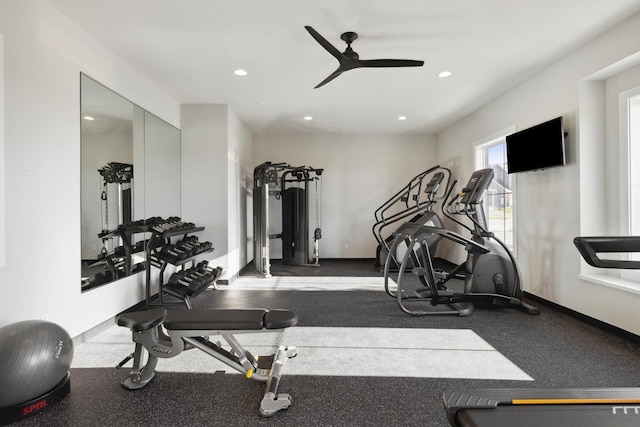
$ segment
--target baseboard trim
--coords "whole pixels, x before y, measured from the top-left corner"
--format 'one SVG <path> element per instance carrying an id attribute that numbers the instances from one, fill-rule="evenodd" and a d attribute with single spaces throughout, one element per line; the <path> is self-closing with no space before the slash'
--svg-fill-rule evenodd
<path id="1" fill-rule="evenodd" d="M 225 279 L 220 279 L 216 280 L 216 284 L 223 285 L 228 285 L 228 284 L 233 282 L 234 281 L 238 278 L 240 272 L 238 272 L 229 277 Z"/>
<path id="2" fill-rule="evenodd" d="M 635 343 L 640 345 L 640 336 L 610 324 L 571 309 L 543 298 L 524 291 L 524 296 L 538 303 L 549 307 L 555 310 L 572 317 L 585 323 Z"/>
<path id="3" fill-rule="evenodd" d="M 114 316 L 87 330 L 76 336 L 72 339 L 74 347 L 76 347 L 86 342 L 115 325 L 117 316 Z"/>

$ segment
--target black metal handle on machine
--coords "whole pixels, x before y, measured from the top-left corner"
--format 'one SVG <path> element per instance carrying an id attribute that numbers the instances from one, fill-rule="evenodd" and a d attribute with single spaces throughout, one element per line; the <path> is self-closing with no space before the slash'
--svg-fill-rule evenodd
<path id="1" fill-rule="evenodd" d="M 374 213 L 376 221 L 372 228 L 373 234 L 379 244 L 386 245 L 385 239 L 382 236 L 383 229 L 404 219 L 421 213 L 429 209 L 439 200 L 446 200 L 453 186 L 451 184 L 451 171 L 447 168 L 437 165 L 413 177 L 406 186 L 395 194 L 378 208 Z M 431 179 L 426 185 L 423 193 L 427 195 L 427 200 L 421 200 L 420 196 L 423 192 L 422 189 L 425 178 L 437 170 L 441 170 L 444 172 L 439 172 L 433 175 Z M 441 183 L 445 177 L 446 172 L 446 181 L 445 194 L 442 198 L 437 197 L 436 193 Z M 404 202 L 405 207 L 392 215 L 386 216 L 387 211 L 395 207 L 398 202 Z M 409 201 L 415 202 L 410 206 Z"/>
<path id="2" fill-rule="evenodd" d="M 486 235 L 490 234 L 487 228 L 482 205 L 485 192 L 486 192 L 494 178 L 494 171 L 490 168 L 474 171 L 469 180 L 458 196 L 451 200 L 447 205 L 446 211 L 443 210 L 444 215 L 474 233 L 474 230 L 452 217 L 452 215 L 466 215 L 472 222 L 479 233 Z"/>
<path id="3" fill-rule="evenodd" d="M 395 194 L 378 208 L 374 213 L 374 217 L 376 218 L 376 222 L 381 222 L 384 218 L 384 212 L 390 208 L 395 203 L 408 195 L 412 189 L 419 185 L 419 184 L 424 178 L 426 176 L 434 171 L 439 168 L 439 166 L 435 166 L 419 174 L 412 178 L 408 184 Z"/>
<path id="4" fill-rule="evenodd" d="M 442 207 L 441 207 L 443 215 L 454 222 L 473 233 L 473 231 L 470 227 L 454 217 L 453 218 L 453 214 L 460 214 L 459 210 L 453 208 L 456 204 L 457 200 L 461 197 L 461 193 L 457 193 L 448 203 L 443 203 Z M 457 180 L 455 180 L 446 195 L 445 201 L 449 199 L 454 188 L 457 183 Z"/>
<path id="5" fill-rule="evenodd" d="M 580 253 L 586 262 L 590 265 L 599 268 L 628 269 L 640 269 L 640 261 L 634 260 L 625 260 L 603 259 L 598 256 L 599 253 L 640 253 L 640 236 L 603 236 L 599 237 L 578 237 L 574 238 L 574 243 Z"/>

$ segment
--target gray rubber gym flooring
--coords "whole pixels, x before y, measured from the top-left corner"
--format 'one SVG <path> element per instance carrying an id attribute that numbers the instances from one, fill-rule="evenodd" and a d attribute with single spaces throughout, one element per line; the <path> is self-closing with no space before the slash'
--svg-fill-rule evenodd
<path id="1" fill-rule="evenodd" d="M 247 307 L 288 308 L 298 313 L 300 323 L 283 334 L 285 344 L 298 346 L 299 356 L 285 363 L 280 390 L 293 396 L 293 406 L 268 418 L 261 418 L 257 412 L 265 385 L 223 371 L 210 356 L 193 349 L 167 361 L 176 364 L 159 365 L 157 376 L 142 390 L 129 391 L 119 385 L 128 372 L 125 368 L 117 371 L 113 366 L 134 349 L 119 327 L 111 328 L 76 349 L 76 359 L 71 370 L 71 393 L 60 403 L 37 415 L 18 424 L 26 426 L 252 426 L 257 425 L 292 426 L 448 426 L 442 406 L 443 390 L 460 388 L 633 387 L 640 383 L 640 345 L 535 302 L 543 310 L 539 316 L 532 316 L 513 310 L 478 310 L 470 317 L 412 317 L 402 313 L 394 300 L 384 293 L 380 276 L 370 259 L 346 261 L 329 261 L 320 268 L 273 266 L 274 278 L 260 281 L 248 271 L 227 288 L 206 291 L 193 301 L 195 307 Z M 259 347 L 265 344 L 243 335 L 235 335 L 247 349 L 253 351 L 252 341 Z"/>

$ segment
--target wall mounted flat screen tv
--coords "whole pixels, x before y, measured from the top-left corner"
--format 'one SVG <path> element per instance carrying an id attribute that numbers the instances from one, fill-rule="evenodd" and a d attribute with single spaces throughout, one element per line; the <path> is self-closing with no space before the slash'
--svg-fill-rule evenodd
<path id="1" fill-rule="evenodd" d="M 565 133 L 563 127 L 563 121 L 562 116 L 551 120 L 512 134 L 506 137 L 507 161 L 508 170 L 509 174 L 533 170 L 543 169 L 556 166 L 561 166 L 566 164 L 565 153 Z"/>

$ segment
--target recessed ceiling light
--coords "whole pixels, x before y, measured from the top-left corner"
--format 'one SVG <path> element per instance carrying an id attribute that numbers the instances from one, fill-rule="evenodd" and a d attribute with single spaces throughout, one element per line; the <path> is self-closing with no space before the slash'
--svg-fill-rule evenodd
<path id="1" fill-rule="evenodd" d="M 396 118 L 400 121 L 403 121 L 407 119 L 407 117 L 405 116 L 398 116 L 398 118 Z"/>
<path id="2" fill-rule="evenodd" d="M 443 71 L 438 74 L 438 77 L 442 78 L 446 78 L 451 76 L 453 74 L 449 71 Z"/>
<path id="3" fill-rule="evenodd" d="M 90 116 L 84 116 L 83 119 L 89 121 L 94 121 L 95 119 L 94 117 Z"/>
<path id="4" fill-rule="evenodd" d="M 246 70 L 242 69 L 236 69 L 234 72 L 235 75 L 240 76 L 246 76 L 248 74 Z"/>
<path id="5" fill-rule="evenodd" d="M 309 121 L 313 120 L 314 119 L 310 116 L 306 116 L 305 115 L 304 120 Z"/>

